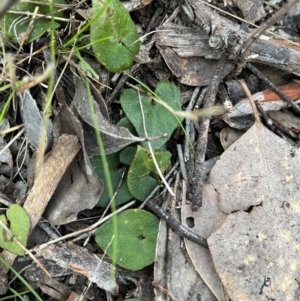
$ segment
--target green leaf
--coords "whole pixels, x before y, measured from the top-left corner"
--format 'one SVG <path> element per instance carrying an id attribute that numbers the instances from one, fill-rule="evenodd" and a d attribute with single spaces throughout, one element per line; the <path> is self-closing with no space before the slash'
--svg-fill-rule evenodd
<path id="1" fill-rule="evenodd" d="M 129 166 L 132 162 L 136 153 L 137 149 L 137 146 L 128 146 L 120 152 L 119 158 L 122 163 Z"/>
<path id="2" fill-rule="evenodd" d="M 158 174 L 151 155 L 149 151 L 145 149 L 140 146 L 138 146 L 135 156 L 132 162 L 128 172 L 128 176 L 127 181 L 129 190 L 134 197 L 139 200 L 144 201 L 153 190 L 158 184 L 157 180 L 152 177 L 153 176 L 158 178 Z M 167 169 L 170 164 L 171 153 L 166 151 L 160 152 L 156 151 L 154 154 L 159 167 L 162 173 Z"/>
<path id="3" fill-rule="evenodd" d="M 96 230 L 95 235 L 96 242 L 102 249 L 107 251 L 108 256 L 112 257 L 113 252 L 111 240 L 114 234 L 117 241 L 116 264 L 126 269 L 132 270 L 134 271 L 139 270 L 153 263 L 155 256 L 156 243 L 158 231 L 159 221 L 157 217 L 147 211 L 135 209 L 124 211 L 117 216 L 117 235 L 113 231 L 113 221 L 111 219 L 102 225 Z"/>
<path id="4" fill-rule="evenodd" d="M 132 134 L 136 136 L 138 135 L 134 127 L 127 117 L 124 117 L 118 121 L 117 124 L 120 127 L 124 127 L 128 129 L 131 133 Z"/>
<path id="5" fill-rule="evenodd" d="M 6 212 L 6 217 L 4 214 L 0 215 L 0 220 L 9 228 L 11 232 L 19 241 L 22 245 L 26 247 L 28 235 L 30 230 L 30 219 L 25 209 L 20 206 L 16 204 L 12 204 Z M 0 247 L 9 251 L 17 255 L 24 255 L 24 251 L 2 227 L 0 224 Z"/>
<path id="6" fill-rule="evenodd" d="M 116 72 L 123 71 L 131 67 L 133 60 L 133 54 L 138 54 L 140 46 L 138 34 L 136 28 L 127 11 L 121 3 L 117 0 L 93 0 L 93 14 L 96 15 L 100 13 L 99 17 L 91 24 L 90 33 L 90 37 L 96 58 L 111 72 Z"/>
<path id="7" fill-rule="evenodd" d="M 20 11 L 24 12 L 24 15 L 15 14 L 11 14 L 7 13 L 4 17 L 4 22 L 5 30 L 11 34 L 13 40 L 22 42 L 22 37 L 27 31 L 31 20 L 31 16 L 27 16 L 26 12 L 34 13 L 35 7 L 39 7 L 38 13 L 47 16 L 51 13 L 49 5 L 42 5 L 34 4 L 18 1 L 18 3 L 12 6 L 11 10 Z M 28 40 L 25 41 L 25 43 L 29 43 L 36 40 L 42 36 L 45 32 L 52 29 L 52 23 L 51 19 L 47 19 L 37 18 L 34 22 L 32 31 Z M 60 17 L 64 14 L 61 12 L 57 12 L 59 8 L 53 8 L 54 16 Z M 65 0 L 52 0 L 53 4 L 65 4 Z M 43 2 L 48 4 L 51 2 L 48 0 L 39 0 L 39 2 Z M 54 24 L 55 28 L 57 28 L 61 25 L 55 21 Z"/>
<path id="8" fill-rule="evenodd" d="M 97 174 L 101 179 L 104 183 L 104 189 L 100 198 L 96 206 L 102 207 L 106 207 L 110 202 L 110 198 L 108 192 L 106 179 L 105 174 L 106 172 L 103 166 L 101 156 L 95 156 L 90 159 L 90 161 L 95 170 Z M 106 155 L 108 166 L 110 172 L 111 180 L 113 191 L 116 190 L 122 178 L 123 170 L 119 168 L 120 162 L 119 157 L 119 153 L 115 153 L 110 155 Z M 114 200 L 116 206 L 123 204 L 127 202 L 134 198 L 129 191 L 127 184 L 127 177 L 125 177 Z"/>
<path id="9" fill-rule="evenodd" d="M 147 132 L 149 137 L 161 135 L 167 133 L 169 137 L 178 125 L 178 122 L 174 116 L 164 107 L 160 104 L 152 101 L 150 97 L 140 93 L 140 96 L 144 113 Z M 123 92 L 120 101 L 123 109 L 127 117 L 134 126 L 139 136 L 144 137 L 145 135 L 138 92 L 133 89 L 128 89 Z M 175 85 L 167 81 L 163 80 L 158 83 L 155 92 L 163 101 L 175 110 L 181 110 L 181 92 Z M 166 143 L 169 138 L 165 138 L 163 139 L 159 139 L 155 141 L 151 141 L 151 145 L 154 149 L 158 149 Z M 144 147 L 148 148 L 148 142 L 141 142 Z M 184 119 L 178 118 L 180 122 Z"/>

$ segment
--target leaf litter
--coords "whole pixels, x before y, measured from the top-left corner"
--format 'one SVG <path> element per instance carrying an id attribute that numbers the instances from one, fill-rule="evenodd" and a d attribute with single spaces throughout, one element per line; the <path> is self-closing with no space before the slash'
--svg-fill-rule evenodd
<path id="1" fill-rule="evenodd" d="M 255 123 L 248 131 L 222 154 L 210 173 L 209 182 L 218 192 L 220 196 L 220 209 L 228 215 L 225 221 L 208 239 L 209 248 L 217 272 L 227 292 L 232 300 L 275 300 L 293 300 L 299 286 L 297 281 L 300 263 L 299 256 L 300 249 L 298 227 L 300 220 L 299 186 L 300 173 L 299 169 L 300 159 L 299 150 L 277 136 L 266 128 L 260 121 L 255 111 Z"/>
<path id="2" fill-rule="evenodd" d="M 221 201 L 218 209 L 218 196 L 210 184 L 204 186 L 203 208 L 196 212 L 192 212 L 186 203 L 183 207 L 183 224 L 209 239 L 212 255 L 207 251 L 186 241 L 186 247 L 193 263 L 219 300 L 227 299 L 223 289 L 227 290 L 232 300 L 253 300 L 258 300 L 263 297 L 280 299 L 283 294 L 284 282 L 288 288 L 289 282 L 289 277 L 295 277 L 291 290 L 295 293 L 288 295 L 286 299 L 297 298 L 297 293 L 299 289 L 293 290 L 298 282 L 296 274 L 298 262 L 288 259 L 298 253 L 297 239 L 293 241 L 296 232 L 298 207 L 296 199 L 298 190 L 290 183 L 298 176 L 294 166 L 298 164 L 297 150 L 291 147 L 289 153 L 287 144 L 274 142 L 274 135 L 268 140 L 262 125 L 256 121 L 256 130 L 251 131 L 242 138 L 243 143 L 235 142 L 229 149 L 230 159 L 224 155 L 217 164 L 210 177 L 212 183 L 216 177 L 215 189 L 220 192 Z M 66 107 L 59 108 L 60 113 L 58 119 L 54 108 L 54 126 L 59 126 L 62 132 L 58 131 L 56 139 L 63 133 L 76 135 L 80 142 L 82 149 L 65 173 L 52 197 L 51 202 L 55 200 L 58 204 L 53 207 L 52 214 L 48 215 L 47 208 L 45 216 L 55 225 L 55 213 L 60 212 L 62 219 L 56 224 L 63 224 L 76 219 L 77 213 L 83 209 L 93 207 L 102 191 L 102 183 L 100 179 L 96 180 L 87 156 L 92 153 L 87 142 L 87 128 L 94 134 L 95 125 L 91 117 L 88 90 L 81 79 L 76 84 L 75 115 L 68 109 L 66 114 Z M 194 56 L 188 65 L 174 49 L 164 49 L 162 45 L 157 47 L 165 57 L 166 61 L 170 68 L 174 65 L 180 81 L 189 85 L 208 85 L 212 77 L 212 66 L 218 64 L 217 60 L 198 59 Z M 124 128 L 116 126 L 109 121 L 107 111 L 91 99 L 93 108 L 96 113 L 97 124 L 96 129 L 100 131 L 103 136 L 106 153 L 113 153 L 132 143 L 144 141 L 143 138 L 136 137 Z M 68 243 L 68 245 L 58 245 L 54 247 L 58 256 L 63 255 L 62 249 L 65 248 L 65 259 L 58 258 L 66 268 L 73 267 L 75 271 L 87 276 L 99 262 L 91 260 L 91 265 L 85 266 L 88 258 L 79 257 L 88 250 Z M 85 265 L 73 265 L 73 261 L 67 262 L 70 253 L 74 248 L 78 248 L 74 253 Z M 250 267 L 257 265 L 261 261 L 269 264 L 265 270 L 254 269 L 250 271 Z M 234 273 L 235 265 L 237 261 L 242 261 L 245 265 L 238 265 L 236 278 L 231 277 Z M 283 240 L 286 245 L 274 251 L 269 244 L 280 245 Z M 280 156 L 275 155 L 273 148 L 278 148 L 283 155 L 282 161 L 278 161 Z M 247 284 L 248 278 L 250 283 L 259 282 L 257 291 Z M 269 155 L 270 161 L 259 155 L 262 150 Z M 236 160 L 235 154 L 239 151 L 244 151 L 241 159 Z M 230 167 L 229 171 L 220 163 L 225 160 Z M 274 189 L 272 185 L 276 185 L 277 192 L 269 195 L 270 189 Z M 187 262 L 186 257 L 180 256 L 181 265 Z M 108 288 L 107 291 L 116 294 L 118 290 Z M 205 72 L 198 66 L 201 61 L 205 67 Z M 210 222 L 200 228 L 203 219 Z M 164 55 L 164 51 L 174 52 L 175 57 L 170 54 Z M 259 131 L 261 140 L 253 138 Z M 180 240 L 177 236 L 176 245 L 180 249 Z M 279 174 L 279 179 L 273 179 L 273 173 Z M 229 193 L 234 190 L 238 192 L 237 197 Z M 280 287 L 278 283 L 280 274 L 283 280 Z M 259 171 L 255 164 L 262 166 L 264 170 Z M 48 256 L 50 260 L 55 257 L 54 252 Z M 36 106 L 32 111 L 34 116 L 38 110 Z M 232 67 L 222 70 L 227 74 Z M 96 190 L 91 190 L 93 183 L 97 186 Z M 263 143 L 270 143 L 273 147 L 267 147 Z M 258 254 L 260 242 L 263 250 Z M 284 196 L 284 186 L 289 187 Z M 222 284 L 217 277 L 217 274 L 221 275 Z M 194 284 L 188 283 L 191 289 L 195 288 Z M 263 177 L 268 178 L 266 182 L 260 181 Z M 175 275 L 177 269 L 174 263 L 173 270 Z M 31 215 L 36 208 L 30 207 Z M 181 275 L 183 286 L 186 279 Z M 248 160 L 249 153 L 255 157 Z M 177 296 L 181 297 L 179 285 Z M 283 277 L 284 269 L 280 269 L 284 264 L 286 268 Z M 100 282 L 93 281 L 104 289 Z M 84 120 L 82 128 L 79 120 Z M 227 261 L 233 260 L 230 267 Z M 177 272 L 182 270 L 178 264 Z M 195 71 L 197 76 L 192 73 L 191 68 Z M 280 167 L 285 173 L 279 173 Z M 236 161 L 237 166 L 233 165 L 232 161 Z M 76 210 L 74 204 L 80 205 Z M 190 298 L 189 290 L 185 290 Z M 43 252 L 51 251 L 52 247 Z M 289 126 L 294 131 L 294 125 Z M 248 225 L 246 221 L 254 222 Z M 95 255 L 90 253 L 90 259 Z M 205 254 L 199 259 L 199 254 Z M 289 254 L 288 248 L 293 249 Z M 281 207 L 277 205 L 282 201 Z M 229 251 L 234 252 L 228 256 Z M 279 275 L 276 279 L 274 273 Z M 271 231 L 278 230 L 275 234 Z M 176 261 L 176 256 L 171 258 Z M 187 268 L 184 273 L 189 273 Z M 239 8 L 245 13 L 245 9 Z M 58 125 L 63 118 L 62 124 Z M 137 130 L 142 129 L 139 125 Z M 221 212 L 220 208 L 227 213 Z M 194 225 L 189 222 L 194 221 Z M 290 270 L 295 272 L 290 274 Z M 67 119 L 72 125 L 68 124 Z M 278 167 L 279 162 L 282 166 Z"/>

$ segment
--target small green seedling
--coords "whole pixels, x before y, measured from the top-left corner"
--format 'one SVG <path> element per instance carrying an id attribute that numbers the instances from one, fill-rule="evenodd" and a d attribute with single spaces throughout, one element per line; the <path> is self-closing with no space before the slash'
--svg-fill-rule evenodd
<path id="1" fill-rule="evenodd" d="M 22 245 L 26 247 L 28 236 L 30 229 L 30 219 L 25 209 L 20 206 L 16 204 L 12 204 L 6 212 L 6 217 L 4 214 L 0 215 L 0 220 L 8 227 L 11 232 L 18 240 Z M 9 251 L 17 255 L 24 255 L 24 251 L 13 239 L 10 234 L 8 234 L 6 230 L 0 225 L 0 247 Z"/>
<path id="2" fill-rule="evenodd" d="M 104 8 L 104 12 L 100 14 L 96 21 L 91 24 L 90 33 L 90 37 L 92 45 L 96 58 L 111 72 L 118 72 L 126 70 L 130 68 L 133 62 L 133 55 L 138 54 L 140 48 L 139 37 L 135 26 L 124 6 L 117 0 L 93 0 L 93 14 L 96 15 Z"/>
<path id="3" fill-rule="evenodd" d="M 138 146 L 136 153 L 132 162 L 129 169 L 127 182 L 129 190 L 134 197 L 140 201 L 144 201 L 155 188 L 158 184 L 158 173 L 156 168 L 154 164 L 153 158 L 148 150 L 140 146 Z M 154 151 L 155 158 L 162 173 L 170 166 L 171 153 L 167 151 Z"/>
<path id="4" fill-rule="evenodd" d="M 123 212 L 118 215 L 117 224 L 117 229 L 114 228 L 112 218 L 98 228 L 95 233 L 95 238 L 98 245 L 112 258 L 113 254 L 113 248 L 111 242 L 113 236 L 116 230 L 117 232 L 116 245 L 117 249 L 116 260 L 116 264 L 126 269 L 132 270 L 134 271 L 139 270 L 153 263 L 155 256 L 156 243 L 159 224 L 159 219 L 155 216 L 147 211 L 135 209 L 131 209 Z"/>
<path id="5" fill-rule="evenodd" d="M 133 89 L 128 89 L 123 92 L 120 99 L 121 105 L 127 117 L 133 125 L 139 136 L 144 137 L 145 135 L 140 103 L 139 100 L 141 100 L 144 113 L 147 132 L 149 137 L 158 136 L 166 133 L 169 137 L 152 141 L 151 142 L 152 149 L 160 149 L 167 141 L 175 129 L 183 119 L 184 118 L 178 117 L 176 118 L 173 114 L 160 104 L 157 103 L 148 96 Z M 161 80 L 156 86 L 155 93 L 161 100 L 174 110 L 177 111 L 181 110 L 181 93 L 178 87 L 171 83 L 165 80 Z M 146 148 L 148 148 L 148 142 L 142 142 L 142 145 Z"/>

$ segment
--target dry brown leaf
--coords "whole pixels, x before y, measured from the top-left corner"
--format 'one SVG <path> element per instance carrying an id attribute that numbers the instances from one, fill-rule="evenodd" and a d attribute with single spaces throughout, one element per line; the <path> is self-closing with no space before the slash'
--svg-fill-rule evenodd
<path id="1" fill-rule="evenodd" d="M 118 151 L 126 146 L 136 142 L 140 142 L 145 140 L 144 138 L 140 138 L 132 135 L 128 129 L 123 127 L 119 127 L 111 123 L 101 114 L 99 106 L 92 98 L 95 117 L 97 124 L 97 130 L 101 131 L 101 136 L 102 140 L 105 150 L 106 154 L 114 153 Z M 93 117 L 91 113 L 90 105 L 87 91 L 86 87 L 82 80 L 75 76 L 76 86 L 76 91 L 74 97 L 73 102 L 77 111 L 80 116 L 90 127 L 94 128 L 94 122 Z"/>
<path id="2" fill-rule="evenodd" d="M 225 151 L 228 148 L 237 140 L 244 134 L 244 131 L 239 130 L 229 127 L 224 127 L 220 133 L 220 140 L 221 144 Z"/>
<path id="3" fill-rule="evenodd" d="M 300 205 L 299 201 L 300 193 L 300 155 L 299 151 L 264 127 L 260 122 L 256 122 L 245 134 L 225 151 L 215 165 L 211 172 L 209 181 L 220 194 L 220 209 L 229 214 L 226 220 L 219 229 L 209 237 L 208 242 L 212 257 L 218 274 L 229 295 L 232 300 L 293 300 L 299 285 L 296 279 L 299 275 L 299 268 L 300 264 L 299 255 L 300 245 L 298 241 L 300 218 Z"/>
<path id="4" fill-rule="evenodd" d="M 77 215 L 80 211 L 93 208 L 95 206 L 99 199 L 103 189 L 103 183 L 94 170 L 91 165 L 87 154 L 86 153 L 82 127 L 80 122 L 74 115 L 69 108 L 63 106 L 59 114 L 54 121 L 54 128 L 55 132 L 59 132 L 55 135 L 68 134 L 72 134 L 77 136 L 81 145 L 81 150 L 78 156 L 78 160 L 72 162 L 64 174 L 48 205 L 44 215 L 53 225 L 60 225 L 68 223 L 77 219 Z"/>
<path id="5" fill-rule="evenodd" d="M 36 149 L 40 145 L 40 141 L 41 137 L 45 140 L 46 148 L 50 147 L 52 143 L 52 125 L 51 120 L 48 120 L 47 125 L 47 132 L 45 136 L 41 136 L 42 128 L 44 132 L 44 119 L 38 107 L 29 90 L 25 90 L 22 94 L 21 104 L 20 109 L 21 115 L 24 123 L 26 135 L 29 140 L 33 145 Z"/>
<path id="6" fill-rule="evenodd" d="M 178 300 L 196 300 L 198 294 L 201 294 L 201 301 L 214 301 L 216 300 L 212 292 L 194 269 L 191 262 L 186 260 L 184 249 L 181 247 L 182 241 L 180 235 L 176 233 L 174 233 L 172 229 L 168 228 L 165 221 L 161 219 L 158 236 L 156 251 L 156 257 L 154 265 L 154 280 L 161 286 Z M 169 207 L 168 214 L 180 221 L 178 210 L 173 207 L 170 202 L 174 198 L 170 195 L 163 205 L 163 209 L 167 210 Z M 156 296 L 154 301 L 166 301 L 168 296 L 161 291 L 156 289 L 154 291 Z M 176 184 L 174 189 L 176 192 Z M 198 248 L 202 248 L 195 244 Z M 194 250 L 197 252 L 197 248 Z"/>
<path id="7" fill-rule="evenodd" d="M 219 199 L 218 195 L 212 186 L 206 183 L 203 187 L 203 205 L 198 211 L 192 211 L 191 206 L 186 204 L 183 202 L 181 213 L 182 220 L 182 224 L 202 237 L 207 238 L 222 224 L 226 217 L 226 215 L 220 211 L 218 207 Z M 219 301 L 228 300 L 228 297 L 218 276 L 214 267 L 209 250 L 198 245 L 189 240 L 184 239 L 186 248 L 190 258 L 195 268 L 216 297 Z"/>
<path id="8" fill-rule="evenodd" d="M 218 61 L 213 59 L 209 60 L 202 57 L 182 57 L 178 56 L 172 48 L 167 47 L 163 47 L 157 46 L 160 52 L 169 68 L 172 72 L 177 78 L 180 83 L 191 86 L 204 86 L 209 85 L 213 76 L 215 68 L 217 67 Z M 233 69 L 233 65 L 230 63 L 228 63 L 225 68 L 222 76 L 225 77 Z M 190 72 L 186 72 L 187 69 Z"/>

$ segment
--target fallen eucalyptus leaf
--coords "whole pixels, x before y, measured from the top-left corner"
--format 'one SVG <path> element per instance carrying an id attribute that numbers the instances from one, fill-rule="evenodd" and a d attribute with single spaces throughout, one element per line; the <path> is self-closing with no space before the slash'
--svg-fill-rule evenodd
<path id="1" fill-rule="evenodd" d="M 59 136 L 62 134 L 71 134 L 77 136 L 81 145 L 81 149 L 77 156 L 78 160 L 73 160 L 73 161 L 65 172 L 52 197 L 46 209 L 44 215 L 53 225 L 60 225 L 68 223 L 77 219 L 77 214 L 81 211 L 92 208 L 96 205 L 103 190 L 103 183 L 99 178 L 91 165 L 85 150 L 85 146 L 82 127 L 79 121 L 67 106 L 63 106 L 54 121 L 54 127 L 57 132 L 56 135 Z"/>
<path id="2" fill-rule="evenodd" d="M 226 214 L 220 211 L 218 207 L 219 202 L 219 198 L 218 194 L 211 185 L 205 184 L 203 187 L 203 206 L 196 211 L 192 211 L 191 206 L 183 202 L 181 212 L 182 224 L 205 239 L 209 237 L 218 227 L 220 227 L 226 218 Z M 189 240 L 184 239 L 186 249 L 195 268 L 201 277 L 219 301 L 225 301 L 229 299 L 225 292 L 222 284 L 216 272 L 211 255 L 209 250 L 200 246 Z"/>
<path id="3" fill-rule="evenodd" d="M 208 242 L 216 270 L 229 296 L 233 300 L 261 301 L 266 300 L 293 300 L 299 286 L 298 282 L 300 261 L 299 260 L 298 226 L 300 222 L 299 186 L 300 172 L 300 154 L 299 149 L 295 148 L 266 128 L 258 119 L 253 126 L 224 152 L 211 171 L 209 181 L 220 194 L 220 209 L 229 215 L 221 227 L 209 237 Z"/>
<path id="4" fill-rule="evenodd" d="M 29 90 L 25 90 L 22 94 L 21 109 L 21 115 L 24 123 L 26 135 L 29 140 L 35 148 L 38 148 L 41 138 L 45 139 L 46 146 L 46 150 L 51 145 L 52 141 L 52 124 L 51 120 L 47 120 L 47 129 L 45 132 L 44 126 L 45 122 L 43 117 L 38 107 Z"/>
<path id="5" fill-rule="evenodd" d="M 133 135 L 130 132 L 127 128 L 119 127 L 109 122 L 107 119 L 102 116 L 98 105 L 91 96 L 91 99 L 96 120 L 97 124 L 96 130 L 99 130 L 101 133 L 102 142 L 103 142 L 106 154 L 109 154 L 117 152 L 126 146 L 136 142 L 140 142 L 145 140 L 144 138 L 140 138 Z M 75 76 L 76 86 L 76 91 L 74 97 L 73 102 L 78 113 L 81 117 L 90 127 L 94 128 L 94 124 L 89 102 L 87 90 L 82 80 Z"/>
<path id="6" fill-rule="evenodd" d="M 116 230 L 117 234 L 115 237 L 117 245 L 116 256 L 116 264 L 124 268 L 135 271 L 143 268 L 153 263 L 155 256 L 155 252 L 159 221 L 157 217 L 147 211 L 135 209 L 131 209 L 122 212 L 117 217 L 117 223 L 116 228 L 113 224 L 113 220 L 111 219 L 98 228 L 95 233 L 95 239 L 98 245 L 104 250 L 105 250 L 108 256 L 112 257 L 113 251 L 111 240 Z"/>

